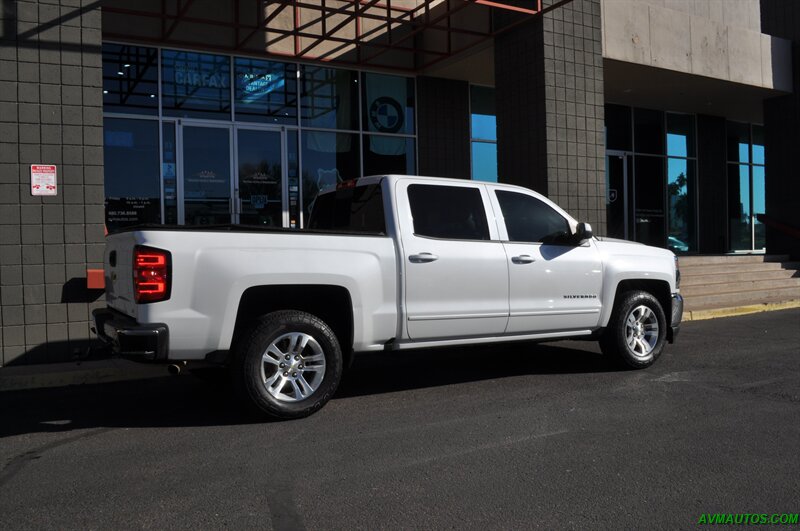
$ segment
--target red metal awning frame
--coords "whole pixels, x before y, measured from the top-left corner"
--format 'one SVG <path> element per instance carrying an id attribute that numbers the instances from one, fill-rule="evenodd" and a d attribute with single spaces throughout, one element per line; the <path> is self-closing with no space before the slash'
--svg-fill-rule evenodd
<path id="1" fill-rule="evenodd" d="M 121 4 L 105 4 L 103 10 L 104 14 L 160 20 L 160 37 L 146 37 L 104 30 L 104 39 L 135 41 L 192 48 L 209 49 L 234 53 L 253 53 L 252 42 L 259 35 L 264 35 L 264 56 L 290 57 L 299 61 L 328 62 L 359 67 L 376 67 L 415 72 L 421 71 L 495 37 L 499 34 L 573 0 L 560 0 L 542 10 L 542 0 L 528 0 L 511 4 L 498 0 L 451 0 L 425 1 L 414 7 L 400 5 L 401 0 L 337 0 L 289 0 L 254 1 L 254 18 L 242 22 L 240 14 L 243 0 L 229 0 L 231 11 L 226 21 L 193 15 L 194 0 L 161 0 L 159 11 L 145 10 L 132 1 L 127 7 Z M 232 29 L 229 45 L 210 44 L 175 38 L 176 29 L 183 23 Z M 485 28 L 461 27 L 454 16 L 467 9 L 490 10 L 483 15 Z M 515 21 L 499 29 L 493 28 L 491 10 L 509 10 L 519 15 Z M 379 60 L 388 52 L 413 54 L 400 64 Z M 272 24 L 278 17 L 291 18 L 291 27 L 280 27 Z M 439 33 L 438 39 L 421 38 L 424 32 Z M 342 37 L 342 30 L 349 30 L 354 38 Z M 365 22 L 374 28 L 364 30 Z M 340 19 L 333 23 L 333 17 Z"/>

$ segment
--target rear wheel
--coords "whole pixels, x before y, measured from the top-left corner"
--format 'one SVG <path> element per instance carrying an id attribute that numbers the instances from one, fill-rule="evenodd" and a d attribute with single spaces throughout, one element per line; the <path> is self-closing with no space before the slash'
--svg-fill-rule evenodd
<path id="1" fill-rule="evenodd" d="M 244 336 L 236 348 L 235 372 L 237 387 L 248 400 L 259 409 L 271 416 L 284 419 L 305 417 L 320 409 L 331 397 L 338 387 L 342 372 L 342 354 L 337 338 L 329 326 L 317 317 L 301 311 L 278 311 L 263 316 Z"/>
<path id="2" fill-rule="evenodd" d="M 644 368 L 653 364 L 663 350 L 666 338 L 666 322 L 664 312 L 659 302 L 652 294 L 642 291 L 630 291 L 622 294 L 620 300 L 616 305 L 608 325 L 600 341 L 601 350 L 618 364 L 627 368 Z"/>

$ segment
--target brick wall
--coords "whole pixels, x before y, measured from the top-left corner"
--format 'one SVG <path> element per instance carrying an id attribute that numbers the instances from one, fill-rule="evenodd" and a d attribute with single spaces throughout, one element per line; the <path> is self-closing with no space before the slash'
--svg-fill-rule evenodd
<path id="1" fill-rule="evenodd" d="M 102 123 L 101 20 L 99 2 L 82 0 L 2 1 L 2 42 L 0 46 L 0 308 L 0 364 L 65 361 L 85 351 L 89 344 L 89 314 L 101 294 L 86 290 L 86 268 L 102 267 L 104 233 Z M 56 164 L 58 173 L 58 195 L 54 197 L 33 197 L 30 191 L 30 164 Z"/>
<path id="2" fill-rule="evenodd" d="M 590 222 L 598 235 L 606 232 L 604 118 L 604 99 L 600 9 L 600 0 L 576 0 L 499 35 L 495 41 L 495 74 L 498 134 L 498 168 L 501 181 L 529 187 L 547 195 L 580 220 Z M 514 17 L 503 14 L 496 23 L 500 26 L 514 22 Z M 545 7 L 554 2 L 545 0 Z"/>
<path id="3" fill-rule="evenodd" d="M 420 76 L 417 80 L 418 110 L 418 157 L 419 171 L 420 175 L 470 179 L 470 156 L 469 87 L 468 82 Z"/>

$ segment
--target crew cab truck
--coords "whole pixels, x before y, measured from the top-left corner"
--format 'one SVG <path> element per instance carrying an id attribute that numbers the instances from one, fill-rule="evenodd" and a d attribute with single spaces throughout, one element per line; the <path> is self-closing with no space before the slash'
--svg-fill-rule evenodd
<path id="1" fill-rule="evenodd" d="M 355 353 L 523 340 L 598 339 L 603 353 L 625 367 L 643 368 L 652 364 L 678 333 L 682 312 L 677 258 L 671 251 L 630 242 L 593 237 L 590 225 L 578 222 L 551 201 L 533 191 L 514 186 L 452 179 L 389 175 L 353 180 L 317 197 L 305 231 L 240 226 L 136 228 L 107 237 L 105 257 L 107 308 L 94 311 L 97 334 L 122 356 L 153 362 L 171 363 L 201 361 L 229 364 L 241 394 L 266 413 L 279 418 L 301 418 L 321 408 L 336 391 L 343 369 Z"/>

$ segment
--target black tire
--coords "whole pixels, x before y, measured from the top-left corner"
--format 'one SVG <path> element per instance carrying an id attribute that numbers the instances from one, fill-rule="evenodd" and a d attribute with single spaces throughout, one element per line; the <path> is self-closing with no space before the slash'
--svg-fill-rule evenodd
<path id="1" fill-rule="evenodd" d="M 343 357 L 337 337 L 326 323 L 313 315 L 300 311 L 289 310 L 274 312 L 261 317 L 240 339 L 234 349 L 234 362 L 233 371 L 235 388 L 240 395 L 261 411 L 272 417 L 280 419 L 294 419 L 308 416 L 320 409 L 332 396 L 338 387 L 342 374 Z M 301 334 L 312 337 L 324 356 L 324 370 L 319 370 L 318 374 L 324 374 L 317 388 L 307 396 L 297 395 L 297 389 L 308 389 L 290 376 L 281 380 L 278 367 L 263 360 L 269 346 L 287 334 Z M 275 396 L 268 391 L 267 382 L 271 379 L 270 375 L 277 378 L 271 388 L 280 395 Z M 298 351 L 301 361 L 292 363 L 303 363 L 303 353 L 308 355 L 310 346 Z M 280 389 L 287 389 L 294 396 L 288 397 L 280 393 Z M 315 379 L 317 373 L 309 372 Z M 301 377 L 304 370 L 297 370 Z"/>
<path id="2" fill-rule="evenodd" d="M 623 368 L 640 369 L 648 367 L 654 363 L 662 353 L 665 344 L 667 331 L 665 315 L 660 303 L 652 294 L 644 291 L 629 291 L 621 294 L 619 299 L 616 303 L 610 320 L 600 340 L 600 346 L 603 354 L 607 356 L 617 365 Z M 628 319 L 632 312 L 638 312 L 634 316 L 641 315 L 640 307 L 647 307 L 652 313 L 652 319 L 648 313 L 647 321 L 658 325 L 657 338 L 651 327 L 648 334 L 641 338 L 641 344 L 636 338 L 636 331 L 629 335 Z M 629 340 L 634 342 L 633 349 Z M 648 347 L 652 350 L 646 351 Z"/>

